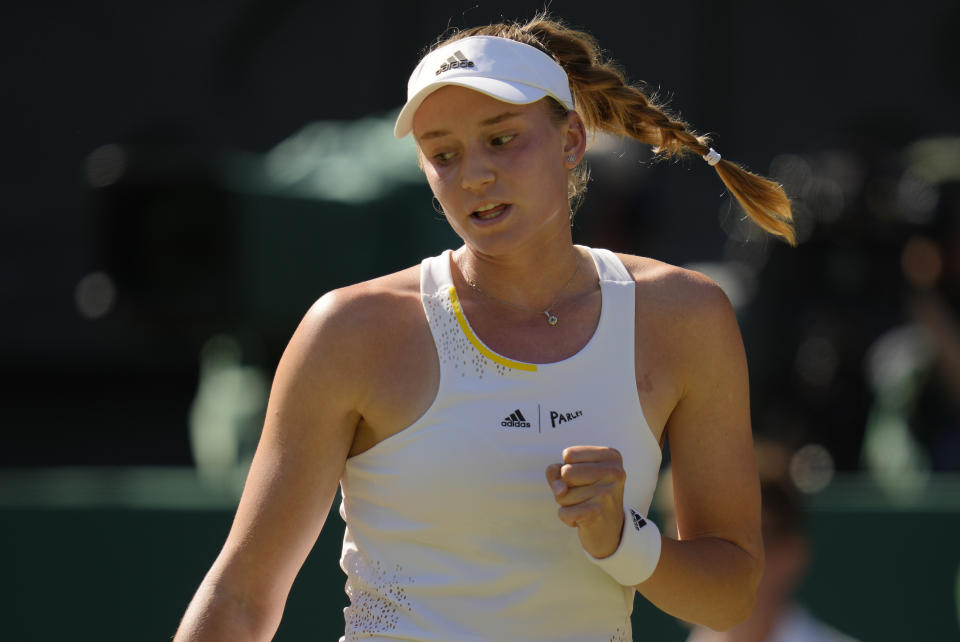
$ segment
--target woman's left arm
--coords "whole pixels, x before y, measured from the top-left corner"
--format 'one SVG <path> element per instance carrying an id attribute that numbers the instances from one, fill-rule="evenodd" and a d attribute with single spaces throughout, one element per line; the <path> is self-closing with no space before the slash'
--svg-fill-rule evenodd
<path id="1" fill-rule="evenodd" d="M 667 423 L 679 541 L 663 536 L 660 560 L 651 577 L 636 588 L 657 607 L 678 617 L 724 631 L 745 619 L 751 613 L 763 567 L 759 484 L 751 432 L 747 368 L 744 349 L 734 312 L 725 294 L 713 283 L 702 277 L 696 285 L 696 301 L 678 329 L 684 335 L 674 345 L 684 382 L 683 392 Z"/>

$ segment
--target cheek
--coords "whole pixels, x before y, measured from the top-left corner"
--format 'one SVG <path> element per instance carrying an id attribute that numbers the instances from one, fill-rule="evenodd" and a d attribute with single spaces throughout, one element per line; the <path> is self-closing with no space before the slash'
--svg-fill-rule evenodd
<path id="1" fill-rule="evenodd" d="M 449 172 L 443 172 L 442 169 L 438 171 L 436 167 L 432 165 L 424 165 L 423 168 L 428 185 L 436 196 L 442 200 L 442 193 L 449 188 Z"/>
<path id="2" fill-rule="evenodd" d="M 433 163 L 424 155 L 422 151 L 418 149 L 418 164 L 426 179 L 429 186 L 433 189 L 443 181 L 445 175 L 449 172 L 444 172 L 444 167 L 439 167 Z"/>
<path id="3" fill-rule="evenodd" d="M 532 140 L 530 144 L 519 147 L 515 154 L 510 155 L 511 171 L 523 172 L 534 177 L 540 190 L 549 193 L 552 188 L 563 185 L 563 192 L 566 193 L 567 172 L 561 162 L 559 154 L 553 154 L 542 144 Z"/>
<path id="4" fill-rule="evenodd" d="M 425 172 L 428 184 L 435 199 L 439 201 L 443 216 L 458 234 L 460 229 L 455 218 L 451 217 L 448 212 L 456 208 L 456 202 L 457 196 L 460 190 L 455 189 L 455 181 L 452 172 L 436 171 L 434 168 L 426 167 Z M 433 208 L 436 209 L 436 201 Z"/>

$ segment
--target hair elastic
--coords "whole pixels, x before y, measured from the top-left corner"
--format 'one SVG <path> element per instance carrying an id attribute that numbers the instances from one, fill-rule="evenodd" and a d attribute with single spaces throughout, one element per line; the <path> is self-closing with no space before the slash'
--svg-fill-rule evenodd
<path id="1" fill-rule="evenodd" d="M 707 153 L 708 154 L 703 155 L 704 160 L 711 166 L 715 166 L 721 159 L 721 155 L 717 151 L 711 147 Z"/>

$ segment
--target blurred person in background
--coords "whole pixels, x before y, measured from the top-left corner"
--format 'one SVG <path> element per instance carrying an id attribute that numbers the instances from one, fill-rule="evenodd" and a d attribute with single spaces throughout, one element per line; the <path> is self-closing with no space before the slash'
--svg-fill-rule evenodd
<path id="1" fill-rule="evenodd" d="M 667 613 L 720 630 L 748 617 L 763 567 L 759 484 L 754 465 L 744 351 L 731 305 L 717 285 L 701 275 L 649 259 L 573 245 L 571 215 L 587 179 L 581 164 L 589 135 L 600 130 L 646 142 L 668 157 L 690 151 L 704 158 L 760 226 L 793 241 L 789 204 L 781 188 L 730 163 L 602 60 L 593 37 L 540 15 L 526 24 L 497 24 L 458 32 L 426 54 L 411 76 L 395 135 L 414 134 L 423 171 L 442 212 L 465 244 L 406 270 L 329 293 L 311 308 L 289 344 L 275 376 L 262 437 L 227 542 L 188 608 L 175 640 L 266 640 L 275 635 L 291 585 L 322 527 L 340 483 L 345 533 L 341 565 L 347 575 L 344 639 L 632 640 L 630 615 L 636 590 Z M 663 536 L 646 514 L 658 479 L 662 443 L 670 436 L 680 541 Z"/>
<path id="2" fill-rule="evenodd" d="M 686 642 L 856 642 L 818 619 L 796 600 L 796 592 L 810 564 L 810 541 L 805 528 L 803 501 L 788 473 L 789 451 L 777 442 L 757 442 L 757 466 L 761 482 L 762 512 L 762 528 L 765 563 L 763 575 L 759 585 L 756 604 L 748 619 L 727 631 L 720 632 L 701 626 L 694 627 Z M 671 475 L 669 470 L 664 472 L 656 503 L 667 533 L 675 527 Z"/>
<path id="3" fill-rule="evenodd" d="M 865 373 L 874 393 L 866 428 L 862 454 L 863 466 L 882 482 L 897 486 L 906 478 L 916 481 L 925 479 L 933 472 L 960 472 L 960 169 L 960 138 L 933 138 L 914 142 L 899 154 L 906 168 L 895 178 L 903 191 L 912 186 L 911 198 L 899 204 L 899 235 L 889 244 L 899 250 L 900 311 L 897 322 L 874 340 L 867 355 Z"/>

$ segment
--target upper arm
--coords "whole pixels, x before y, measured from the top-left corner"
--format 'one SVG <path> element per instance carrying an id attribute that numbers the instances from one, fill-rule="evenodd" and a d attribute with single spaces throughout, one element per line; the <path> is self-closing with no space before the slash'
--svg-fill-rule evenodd
<path id="1" fill-rule="evenodd" d="M 356 407 L 360 379 L 352 364 L 356 363 L 351 329 L 337 294 L 327 294 L 312 307 L 292 337 L 280 361 L 271 390 L 263 431 L 228 539 L 209 576 L 218 588 L 278 621 L 291 584 L 316 539 L 332 504 L 359 417 Z"/>
<path id="2" fill-rule="evenodd" d="M 760 535 L 760 493 L 750 423 L 747 367 L 742 340 L 732 307 L 721 289 L 703 276 L 695 275 L 688 290 L 689 300 L 684 301 L 688 311 L 679 327 L 683 339 L 676 344 L 684 384 L 681 396 L 667 422 L 679 538 L 716 537 L 733 543 L 757 559 L 762 559 L 762 543 Z"/>

